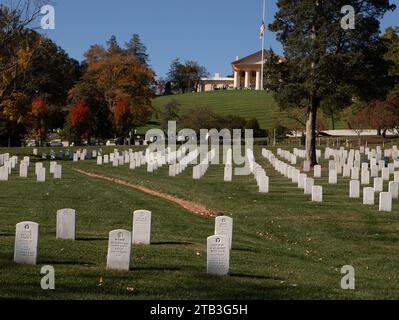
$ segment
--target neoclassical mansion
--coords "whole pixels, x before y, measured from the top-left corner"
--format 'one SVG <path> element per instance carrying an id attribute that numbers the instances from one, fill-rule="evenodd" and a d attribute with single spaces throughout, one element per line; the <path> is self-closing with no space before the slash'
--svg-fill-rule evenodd
<path id="1" fill-rule="evenodd" d="M 261 85 L 262 50 L 241 59 L 237 57 L 236 61 L 232 62 L 232 68 L 234 72 L 234 78 L 230 77 L 221 77 L 218 73 L 213 77 L 201 79 L 198 89 L 198 92 L 228 89 L 236 89 L 251 88 L 257 90 L 261 90 L 262 83 Z M 270 51 L 264 49 L 264 61 L 266 61 L 270 55 Z M 279 60 L 283 59 L 281 56 Z"/>

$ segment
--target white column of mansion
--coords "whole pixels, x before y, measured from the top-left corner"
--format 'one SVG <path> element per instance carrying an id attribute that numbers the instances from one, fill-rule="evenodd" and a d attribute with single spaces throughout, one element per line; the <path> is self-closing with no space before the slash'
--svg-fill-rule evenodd
<path id="1" fill-rule="evenodd" d="M 257 90 L 262 90 L 261 65 L 262 67 L 262 50 L 247 57 L 240 59 L 237 58 L 232 64 L 232 66 L 234 73 L 234 89 L 245 88 L 254 88 Z M 242 76 L 244 76 L 244 80 L 243 82 Z"/>

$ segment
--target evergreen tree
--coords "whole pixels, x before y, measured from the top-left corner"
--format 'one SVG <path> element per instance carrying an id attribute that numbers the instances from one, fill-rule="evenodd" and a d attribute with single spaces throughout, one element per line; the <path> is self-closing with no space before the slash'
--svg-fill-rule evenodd
<path id="1" fill-rule="evenodd" d="M 283 45 L 285 53 L 285 60 L 278 64 L 278 57 L 272 57 L 269 64 L 272 87 L 275 91 L 276 100 L 282 108 L 299 108 L 307 115 L 306 132 L 306 156 L 313 166 L 317 163 L 316 152 L 317 112 L 324 105 L 330 104 L 332 100 L 336 101 L 338 107 L 350 106 L 354 101 L 360 100 L 369 101 L 373 99 L 385 96 L 392 81 L 388 76 L 389 64 L 383 59 L 386 49 L 379 36 L 380 25 L 379 21 L 388 10 L 394 10 L 395 6 L 388 0 L 279 0 L 277 4 L 278 8 L 274 22 L 269 27 L 272 31 L 277 32 L 278 39 Z M 341 25 L 341 21 L 345 16 L 340 12 L 345 5 L 351 5 L 356 12 L 355 29 L 344 30 Z"/>
<path id="2" fill-rule="evenodd" d="M 107 45 L 108 51 L 110 54 L 115 53 L 120 53 L 122 50 L 119 45 L 118 43 L 115 35 L 112 35 L 110 39 L 107 41 Z"/>
<path id="3" fill-rule="evenodd" d="M 385 56 L 386 60 L 391 63 L 390 75 L 396 78 L 396 87 L 392 90 L 391 94 L 398 95 L 399 97 L 399 80 L 398 82 L 399 76 L 399 26 L 394 27 L 389 27 L 385 32 L 382 38 L 387 47 L 388 47 L 388 51 Z"/>
<path id="4" fill-rule="evenodd" d="M 139 35 L 138 34 L 134 34 L 131 39 L 127 44 L 126 42 L 126 51 L 131 54 L 135 55 L 145 66 L 148 66 L 149 60 L 149 55 L 147 54 L 147 50 L 146 46 L 142 43 Z"/>

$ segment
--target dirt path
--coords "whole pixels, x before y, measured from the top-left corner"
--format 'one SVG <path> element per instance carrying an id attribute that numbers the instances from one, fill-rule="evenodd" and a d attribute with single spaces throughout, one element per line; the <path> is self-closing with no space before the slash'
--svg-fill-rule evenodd
<path id="1" fill-rule="evenodd" d="M 91 177 L 109 181 L 114 183 L 138 190 L 150 195 L 154 196 L 170 201 L 179 205 L 185 209 L 194 213 L 198 214 L 202 216 L 211 217 L 215 217 L 219 214 L 211 210 L 210 210 L 203 206 L 194 202 L 182 199 L 175 196 L 152 189 L 145 187 L 141 185 L 134 184 L 123 180 L 94 173 L 78 169 L 75 169 L 75 171 L 81 174 Z"/>

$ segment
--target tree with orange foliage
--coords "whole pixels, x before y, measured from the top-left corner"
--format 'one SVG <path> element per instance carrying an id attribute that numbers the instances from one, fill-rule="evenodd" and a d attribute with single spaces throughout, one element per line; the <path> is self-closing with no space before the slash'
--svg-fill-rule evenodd
<path id="1" fill-rule="evenodd" d="M 116 133 L 121 136 L 127 134 L 130 128 L 132 121 L 131 119 L 132 117 L 128 99 L 124 97 L 118 97 L 112 109 L 113 124 Z"/>
<path id="2" fill-rule="evenodd" d="M 91 115 L 90 108 L 85 101 L 81 100 L 74 105 L 70 110 L 69 119 L 71 128 L 75 135 L 77 143 L 84 139 L 90 140 L 92 124 L 91 121 Z"/>
<path id="3" fill-rule="evenodd" d="M 353 130 L 357 132 L 359 136 L 362 131 L 366 129 L 373 129 L 377 130 L 379 135 L 386 137 L 387 131 L 392 130 L 399 130 L 399 97 L 395 96 L 389 96 L 384 100 L 380 100 L 376 101 L 362 109 L 353 116 L 349 123 L 349 127 Z"/>
<path id="4" fill-rule="evenodd" d="M 35 97 L 32 102 L 31 107 L 30 119 L 32 132 L 33 136 L 38 140 L 41 141 L 45 139 L 47 134 L 47 129 L 46 121 L 48 109 L 47 103 L 40 97 Z"/>

